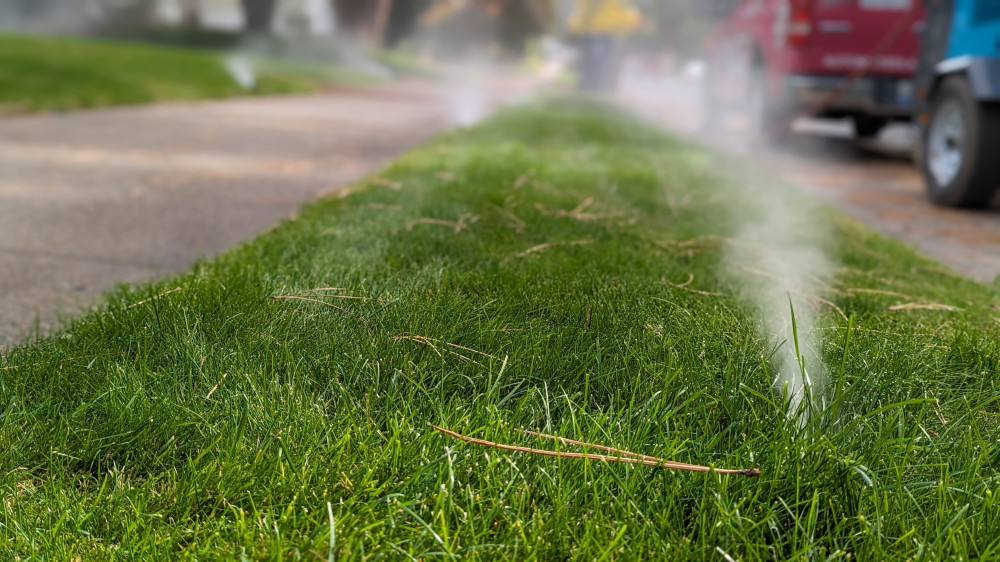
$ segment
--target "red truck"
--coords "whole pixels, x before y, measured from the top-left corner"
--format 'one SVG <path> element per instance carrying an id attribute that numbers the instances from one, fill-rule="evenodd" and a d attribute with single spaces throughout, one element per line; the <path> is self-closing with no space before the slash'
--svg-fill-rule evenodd
<path id="1" fill-rule="evenodd" d="M 780 135 L 790 129 L 793 118 L 803 115 L 833 118 L 852 118 L 858 137 L 874 137 L 889 121 L 910 119 L 915 112 L 914 82 L 926 10 L 921 0 L 742 0 L 726 17 L 708 43 L 707 71 L 703 93 L 705 124 L 712 127 L 731 110 L 746 111 L 752 135 L 759 136 Z"/>

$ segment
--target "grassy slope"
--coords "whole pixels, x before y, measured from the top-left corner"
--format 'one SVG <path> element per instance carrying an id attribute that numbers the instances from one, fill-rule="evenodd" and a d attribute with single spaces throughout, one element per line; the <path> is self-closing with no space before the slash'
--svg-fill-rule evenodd
<path id="1" fill-rule="evenodd" d="M 64 110 L 161 101 L 218 98 L 248 94 L 227 73 L 217 53 L 182 49 L 64 38 L 0 35 L 0 114 L 21 111 Z M 268 94 L 311 91 L 336 78 L 315 67 L 292 66 L 267 63 L 262 68 L 256 89 L 249 93 Z"/>
<path id="2" fill-rule="evenodd" d="M 331 548 L 342 556 L 428 557 L 434 553 L 545 558 L 619 556 L 759 559 L 825 557 L 837 552 L 862 560 L 933 556 L 1000 556 L 998 492 L 998 334 L 994 292 L 951 274 L 842 216 L 832 216 L 839 278 L 827 294 L 856 319 L 845 354 L 846 323 L 828 308 L 820 316 L 838 407 L 804 430 L 789 422 L 770 386 L 769 343 L 760 337 L 742 285 L 719 271 L 721 250 L 707 234 L 727 235 L 728 208 L 753 209 L 752 195 L 728 189 L 720 167 L 743 179 L 753 171 L 718 164 L 705 153 L 637 125 L 563 105 L 522 109 L 412 153 L 384 171 L 383 180 L 359 185 L 351 195 L 307 206 L 299 218 L 183 276 L 133 292 L 124 289 L 59 337 L 9 351 L 0 372 L 0 551 L 59 559 L 121 555 L 327 557 Z M 531 428 L 688 462 L 762 469 L 761 478 L 725 477 L 501 453 L 459 443 L 428 431 L 426 421 L 498 441 L 551 447 L 516 431 Z M 847 287 L 884 289 L 961 307 L 963 312 L 886 310 L 903 299 L 882 294 L 847 292 Z M 329 304 L 273 298 L 325 286 L 370 300 L 330 299 Z M 496 359 L 440 343 L 437 348 L 397 336 L 417 334 L 490 354 Z M 693 288 L 723 295 L 703 295 L 665 285 L 661 278 L 683 281 L 693 273 Z M 552 216 L 552 209 L 573 209 L 591 196 L 590 216 Z M 539 244 L 585 240 L 593 244 L 556 246 L 519 256 Z M 423 218 L 467 224 L 461 232 Z"/>

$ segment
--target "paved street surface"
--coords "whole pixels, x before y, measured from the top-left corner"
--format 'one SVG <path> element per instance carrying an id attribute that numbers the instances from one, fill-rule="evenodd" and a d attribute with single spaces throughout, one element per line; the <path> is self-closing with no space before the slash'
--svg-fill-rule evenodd
<path id="1" fill-rule="evenodd" d="M 198 258 L 219 253 L 265 230 L 306 202 L 369 174 L 401 152 L 469 117 L 471 92 L 461 92 L 461 100 L 440 86 L 413 83 L 373 90 L 343 90 L 321 95 L 182 104 L 0 119 L 0 347 L 9 346 L 38 330 L 45 334 L 61 316 L 71 316 L 120 283 L 132 283 L 182 271 Z M 460 116 L 453 115 L 457 103 L 464 108 Z"/>
<path id="2" fill-rule="evenodd" d="M 849 124 L 812 121 L 797 124 L 798 129 L 807 133 L 797 137 L 790 147 L 779 150 L 747 147 L 741 139 L 739 116 L 731 119 L 726 133 L 708 138 L 701 134 L 698 83 L 692 79 L 631 76 L 625 79 L 623 97 L 626 103 L 674 131 L 736 153 L 749 154 L 781 176 L 884 233 L 905 241 L 964 275 L 985 282 L 992 282 L 1000 273 L 1000 210 L 976 211 L 945 209 L 931 205 L 924 196 L 921 174 L 910 158 L 915 134 L 909 127 L 895 126 L 887 130 L 877 142 L 859 142 L 852 139 Z"/>

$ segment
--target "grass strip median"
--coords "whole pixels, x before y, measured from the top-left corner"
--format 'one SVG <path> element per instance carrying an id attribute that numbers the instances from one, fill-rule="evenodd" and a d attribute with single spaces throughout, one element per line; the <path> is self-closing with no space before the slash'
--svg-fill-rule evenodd
<path id="1" fill-rule="evenodd" d="M 201 50 L 87 39 L 0 34 L 0 115 L 42 111 L 56 111 L 179 100 L 198 100 L 250 95 L 296 93 L 315 91 L 333 83 L 361 83 L 372 80 L 356 72 L 322 65 L 265 60 L 242 59 L 235 63 L 223 53 Z M 241 85 L 237 78 L 250 81 Z"/>
<path id="2" fill-rule="evenodd" d="M 175 278 L 111 294 L 93 311 L 51 338 L 6 351 L 0 364 L 0 551 L 13 558 L 394 558 L 832 559 L 993 558 L 1000 556 L 1000 398 L 997 294 L 790 190 L 785 193 L 832 233 L 814 242 L 833 265 L 817 290 L 792 307 L 814 306 L 816 351 L 828 376 L 811 386 L 807 416 L 789 416 L 789 395 L 775 388 L 777 341 L 763 330 L 746 275 L 771 284 L 762 263 L 783 258 L 736 239 L 735 224 L 758 213 L 761 202 L 747 185 L 774 183 L 763 171 L 664 135 L 602 105 L 556 99 L 516 109 L 411 152 L 376 176 L 310 206 L 266 234 Z M 588 442 L 633 456 L 713 468 L 760 469 L 758 478 L 603 462 Z M 486 443 L 582 453 L 582 459 L 535 455 L 475 446 L 429 429 L 428 423 Z M 733 272 L 731 254 L 749 259 L 744 272 Z"/>

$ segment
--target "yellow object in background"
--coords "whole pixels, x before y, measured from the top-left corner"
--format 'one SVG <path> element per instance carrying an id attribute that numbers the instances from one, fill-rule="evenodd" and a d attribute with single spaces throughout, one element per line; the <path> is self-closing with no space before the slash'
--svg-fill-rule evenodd
<path id="1" fill-rule="evenodd" d="M 637 30 L 643 24 L 643 18 L 640 12 L 631 6 L 627 0 L 576 0 L 576 5 L 570 21 L 570 28 L 574 33 L 586 35 L 593 34 L 626 34 Z"/>

